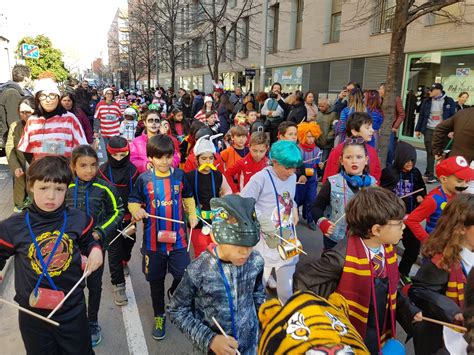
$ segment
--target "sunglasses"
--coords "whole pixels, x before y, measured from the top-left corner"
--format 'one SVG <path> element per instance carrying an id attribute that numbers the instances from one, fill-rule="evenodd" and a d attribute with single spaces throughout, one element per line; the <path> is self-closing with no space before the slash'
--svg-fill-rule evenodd
<path id="1" fill-rule="evenodd" d="M 366 143 L 365 139 L 361 137 L 354 137 L 350 138 L 347 138 L 344 142 L 345 145 L 354 144 L 358 144 L 362 145 Z"/>

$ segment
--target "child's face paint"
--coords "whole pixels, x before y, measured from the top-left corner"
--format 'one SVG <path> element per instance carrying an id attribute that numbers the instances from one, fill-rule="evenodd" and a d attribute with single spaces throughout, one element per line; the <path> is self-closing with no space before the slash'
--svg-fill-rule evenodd
<path id="1" fill-rule="evenodd" d="M 95 157 L 85 156 L 80 156 L 76 161 L 72 168 L 77 177 L 83 181 L 90 181 L 96 176 L 98 168 L 98 162 Z"/>
<path id="2" fill-rule="evenodd" d="M 42 210 L 48 212 L 54 211 L 60 207 L 64 202 L 67 190 L 67 185 L 63 183 L 47 182 L 36 180 L 29 190 L 33 193 L 35 204 Z"/>
<path id="3" fill-rule="evenodd" d="M 350 145 L 345 147 L 341 158 L 341 162 L 343 166 L 346 173 L 352 175 L 362 175 L 365 167 L 368 161 L 368 158 L 363 147 L 355 145 Z"/>
<path id="4" fill-rule="evenodd" d="M 149 114 L 146 119 L 145 122 L 145 126 L 147 130 L 148 133 L 155 134 L 157 133 L 160 127 L 160 119 L 158 115 L 154 114 Z"/>

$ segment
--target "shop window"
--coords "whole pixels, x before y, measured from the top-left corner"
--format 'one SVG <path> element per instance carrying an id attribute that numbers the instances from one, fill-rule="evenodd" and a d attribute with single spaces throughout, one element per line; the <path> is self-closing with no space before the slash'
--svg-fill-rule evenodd
<path id="1" fill-rule="evenodd" d="M 341 21 L 342 13 L 342 0 L 333 0 L 332 3 L 331 19 L 330 32 L 329 41 L 332 42 L 339 42 L 340 40 Z"/>
<path id="2" fill-rule="evenodd" d="M 304 2 L 304 0 L 296 0 L 297 2 L 296 26 L 295 37 L 295 48 L 299 50 L 302 46 L 303 23 Z"/>
<path id="3" fill-rule="evenodd" d="M 396 6 L 396 0 L 377 0 L 372 26 L 372 34 L 376 34 L 390 32 L 392 31 Z"/>

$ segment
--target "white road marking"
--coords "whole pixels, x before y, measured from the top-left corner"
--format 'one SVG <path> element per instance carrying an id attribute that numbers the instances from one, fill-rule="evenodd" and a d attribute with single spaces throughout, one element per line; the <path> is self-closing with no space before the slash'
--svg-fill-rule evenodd
<path id="1" fill-rule="evenodd" d="M 124 306 L 121 306 L 122 313 L 129 351 L 131 355 L 140 355 L 149 353 L 147 347 L 142 325 L 134 292 L 132 282 L 130 276 L 125 276 L 126 284 L 126 293 L 128 300 L 128 304 Z"/>

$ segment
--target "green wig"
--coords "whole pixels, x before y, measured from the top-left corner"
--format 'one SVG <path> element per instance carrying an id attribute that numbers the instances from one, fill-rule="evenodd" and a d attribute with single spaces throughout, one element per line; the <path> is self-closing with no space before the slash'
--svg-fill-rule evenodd
<path id="1" fill-rule="evenodd" d="M 271 147 L 269 155 L 270 160 L 275 160 L 281 165 L 287 168 L 296 168 L 302 165 L 302 153 L 297 144 L 291 141 L 280 140 L 274 143 Z"/>

